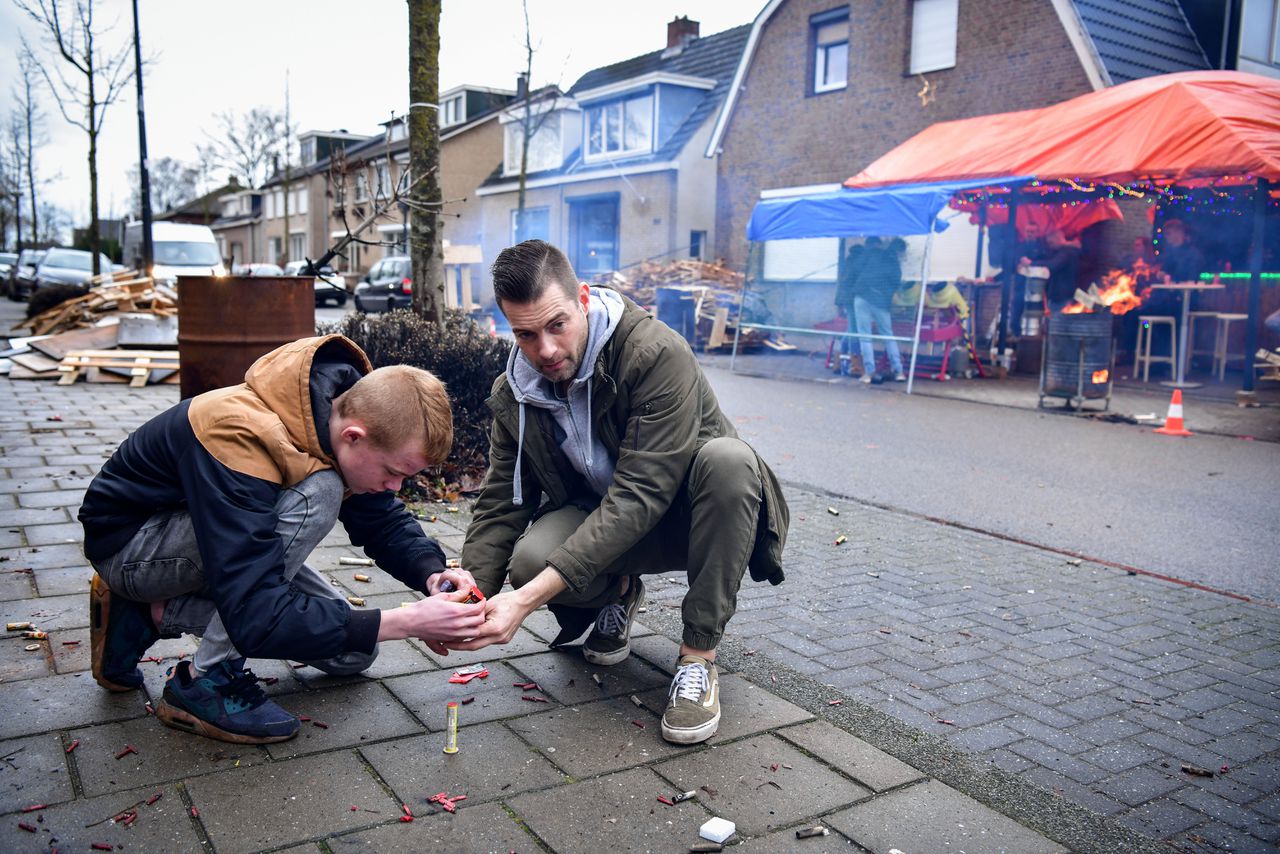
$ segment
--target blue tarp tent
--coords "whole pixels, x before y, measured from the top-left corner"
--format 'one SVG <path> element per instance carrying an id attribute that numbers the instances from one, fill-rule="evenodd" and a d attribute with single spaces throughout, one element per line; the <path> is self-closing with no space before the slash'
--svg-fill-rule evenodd
<path id="1" fill-rule="evenodd" d="M 764 199 L 755 206 L 747 228 L 747 239 L 754 241 L 828 237 L 854 237 L 878 235 L 908 235 L 927 234 L 936 227 L 937 215 L 947 204 L 955 193 L 987 186 L 1026 183 L 1030 178 L 1012 176 L 1004 179 L 978 179 L 921 184 L 909 184 L 867 189 L 842 189 L 815 194 Z"/>

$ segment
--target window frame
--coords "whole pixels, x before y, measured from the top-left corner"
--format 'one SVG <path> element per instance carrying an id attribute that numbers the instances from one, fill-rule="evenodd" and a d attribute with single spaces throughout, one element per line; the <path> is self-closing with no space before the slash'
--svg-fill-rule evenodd
<path id="1" fill-rule="evenodd" d="M 957 64 L 958 52 L 959 0 L 911 0 L 908 34 L 907 66 L 906 75 L 913 76 L 955 68 Z M 941 60 L 932 56 L 920 58 L 918 66 L 917 48 L 923 46 L 917 44 L 917 23 L 922 21 L 922 6 L 926 12 L 932 7 L 932 15 L 951 13 L 949 56 L 943 54 Z M 935 22 L 931 22 L 933 27 L 940 26 Z"/>
<path id="2" fill-rule="evenodd" d="M 653 154 L 658 102 L 656 93 L 652 88 L 584 106 L 583 111 L 583 138 L 582 147 L 584 160 L 589 162 L 636 157 Z M 627 148 L 627 128 L 628 104 L 648 99 L 648 130 L 643 147 Z M 620 148 L 609 149 L 608 113 L 618 107 L 618 137 Z M 605 123 L 601 135 L 602 148 L 599 152 L 592 149 L 592 126 L 594 116 L 600 116 Z"/>
<path id="3" fill-rule="evenodd" d="M 810 16 L 807 49 L 807 94 L 813 96 L 847 90 L 849 83 L 849 62 L 851 55 L 851 28 L 850 7 L 845 5 Z M 843 79 L 837 83 L 820 81 L 820 72 L 829 72 L 834 67 L 830 62 L 830 52 L 841 45 L 844 47 Z M 844 39 L 837 41 L 820 41 L 820 34 L 824 29 L 840 25 L 844 26 Z"/>

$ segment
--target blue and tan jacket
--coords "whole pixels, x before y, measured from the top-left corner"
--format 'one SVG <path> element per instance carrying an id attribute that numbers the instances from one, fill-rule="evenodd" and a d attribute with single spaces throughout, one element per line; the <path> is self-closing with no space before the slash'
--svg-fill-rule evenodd
<path id="1" fill-rule="evenodd" d="M 380 611 L 355 611 L 341 600 L 307 596 L 284 579 L 284 546 L 276 531 L 275 505 L 280 491 L 317 472 L 337 467 L 327 435 L 332 400 L 372 369 L 363 352 L 346 337 L 331 335 L 299 340 L 263 356 L 249 368 L 243 384 L 208 392 L 180 403 L 147 422 L 124 441 L 89 486 L 78 516 L 85 529 L 84 552 L 91 562 L 104 561 L 126 545 L 146 521 L 156 513 L 179 510 L 190 513 L 210 593 L 233 643 L 245 656 L 312 660 L 351 651 L 372 653 L 380 624 Z M 425 592 L 429 575 L 443 569 L 444 554 L 391 492 L 345 496 L 338 516 L 353 543 L 409 588 Z"/>

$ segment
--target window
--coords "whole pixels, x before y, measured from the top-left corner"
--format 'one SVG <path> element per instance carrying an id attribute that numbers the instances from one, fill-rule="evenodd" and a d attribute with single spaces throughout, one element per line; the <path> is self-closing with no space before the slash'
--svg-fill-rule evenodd
<path id="1" fill-rule="evenodd" d="M 464 104 L 463 95 L 457 95 L 443 102 L 440 106 L 440 127 L 445 127 L 461 123 L 465 118 L 463 107 Z"/>
<path id="2" fill-rule="evenodd" d="M 1265 64 L 1280 64 L 1280 4 L 1273 0 L 1245 0 L 1241 16 L 1241 22 L 1239 56 L 1242 58 Z"/>
<path id="3" fill-rule="evenodd" d="M 642 154 L 652 151 L 653 106 L 653 95 L 645 95 L 587 109 L 586 125 L 587 129 L 586 157 L 594 157 Z"/>
<path id="4" fill-rule="evenodd" d="M 689 258 L 701 260 L 703 257 L 703 253 L 706 240 L 706 231 L 691 231 L 689 249 Z"/>
<path id="5" fill-rule="evenodd" d="M 236 263 L 243 263 L 245 257 L 242 243 L 238 242 L 233 242 L 230 244 L 229 255 L 229 260 Z"/>
<path id="6" fill-rule="evenodd" d="M 513 244 L 532 239 L 550 240 L 549 217 L 550 207 L 542 207 L 530 208 L 526 207 L 523 213 L 523 223 L 518 209 L 511 210 L 511 235 Z"/>
<path id="7" fill-rule="evenodd" d="M 376 183 L 375 196 L 381 198 L 390 195 L 390 176 L 388 166 L 385 162 L 377 165 L 375 169 Z"/>
<path id="8" fill-rule="evenodd" d="M 305 233 L 294 233 L 290 235 L 289 252 L 289 256 L 291 260 L 300 260 L 306 258 L 306 237 Z"/>
<path id="9" fill-rule="evenodd" d="M 527 173 L 531 173 L 559 167 L 562 161 L 560 130 L 560 116 L 556 114 L 546 115 L 534 115 L 530 120 L 533 134 L 529 141 Z M 515 121 L 506 125 L 504 155 L 504 173 L 508 175 L 518 175 L 520 171 L 524 125 L 522 121 Z"/>
<path id="10" fill-rule="evenodd" d="M 355 202 L 367 201 L 369 194 L 369 182 L 367 174 L 362 169 L 355 174 Z"/>
<path id="11" fill-rule="evenodd" d="M 269 247 L 267 263 L 276 263 L 281 259 L 283 250 L 281 237 L 271 237 L 269 240 Z"/>
<path id="12" fill-rule="evenodd" d="M 300 154 L 301 162 L 305 165 L 315 162 L 315 139 L 306 139 L 301 142 L 300 147 Z"/>
<path id="13" fill-rule="evenodd" d="M 843 89 L 847 86 L 849 58 L 849 20 L 847 7 L 812 17 L 810 23 L 813 48 L 813 90 L 814 94 Z"/>
<path id="14" fill-rule="evenodd" d="M 909 73 L 916 74 L 955 67 L 956 61 L 958 15 L 958 0 L 914 0 L 912 7 L 911 50 Z"/>
<path id="15" fill-rule="evenodd" d="M 308 194 L 304 187 L 295 191 L 293 205 L 293 211 L 300 215 L 306 215 L 308 212 Z"/>

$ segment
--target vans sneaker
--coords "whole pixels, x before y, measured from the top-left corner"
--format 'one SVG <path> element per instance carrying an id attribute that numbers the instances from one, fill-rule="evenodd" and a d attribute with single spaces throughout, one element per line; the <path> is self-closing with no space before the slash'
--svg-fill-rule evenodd
<path id="1" fill-rule="evenodd" d="M 244 669 L 245 659 L 220 662 L 202 676 L 193 677 L 189 661 L 181 661 L 170 673 L 155 715 L 168 726 L 231 743 L 256 744 L 284 741 L 297 734 L 300 724 L 298 718 L 268 699 L 259 687 L 252 671 Z"/>
<path id="2" fill-rule="evenodd" d="M 677 670 L 671 686 L 668 703 L 661 721 L 661 732 L 664 739 L 675 744 L 697 744 L 709 738 L 716 732 L 721 716 L 717 669 L 714 663 L 692 655 L 680 656 Z"/>
<path id="3" fill-rule="evenodd" d="M 583 646 L 583 656 L 590 663 L 604 666 L 616 664 L 626 659 L 630 653 L 629 636 L 635 615 L 644 598 L 644 588 L 640 576 L 629 576 L 629 588 L 618 603 L 607 605 L 598 612 L 595 625 Z"/>
<path id="4" fill-rule="evenodd" d="M 103 579 L 95 573 L 91 578 L 90 593 L 90 619 L 91 669 L 93 677 L 98 684 L 110 691 L 123 692 L 139 688 L 143 683 L 143 675 L 137 665 L 147 650 L 160 636 L 151 618 L 149 605 L 114 595 Z"/>

